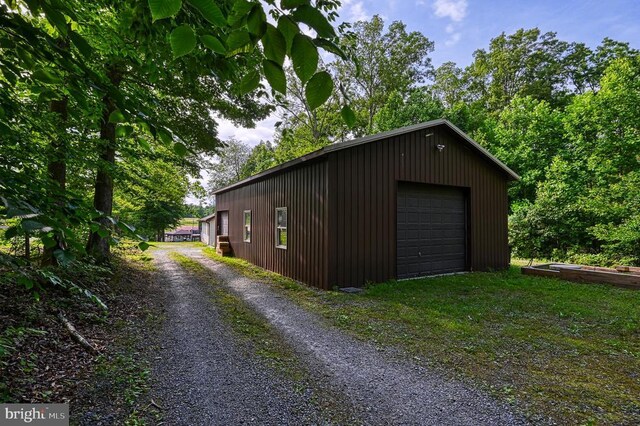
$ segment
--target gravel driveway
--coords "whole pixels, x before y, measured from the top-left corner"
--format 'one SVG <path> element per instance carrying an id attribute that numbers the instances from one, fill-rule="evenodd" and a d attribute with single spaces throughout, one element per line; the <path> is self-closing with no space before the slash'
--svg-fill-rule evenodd
<path id="1" fill-rule="evenodd" d="M 166 250 L 156 250 L 154 256 L 165 292 L 162 296 L 166 312 L 160 339 L 161 347 L 155 357 L 152 375 L 154 383 L 150 396 L 163 407 L 164 425 L 226 425 L 249 424 L 285 425 L 322 424 L 330 423 L 312 402 L 311 396 L 295 390 L 295 384 L 267 368 L 237 341 L 237 337 L 225 322 L 212 299 L 211 286 L 196 280 L 170 259 Z"/>
<path id="2" fill-rule="evenodd" d="M 240 297 L 277 329 L 310 371 L 328 378 L 332 385 L 341 390 L 357 408 L 357 416 L 369 424 L 484 425 L 526 424 L 522 418 L 487 395 L 460 382 L 449 379 L 425 368 L 399 359 L 373 346 L 354 339 L 340 331 L 329 326 L 315 315 L 303 309 L 265 285 L 244 277 L 225 265 L 203 256 L 200 249 L 176 246 L 177 250 L 204 265 L 231 291 Z M 196 387 L 201 385 L 228 388 L 229 397 L 216 402 L 214 412 L 226 404 L 232 404 L 236 410 L 264 414 L 258 419 L 262 423 L 270 423 L 271 419 L 283 419 L 284 424 L 292 419 L 286 416 L 292 403 L 290 399 L 271 398 L 269 390 L 256 381 L 249 398 L 243 384 L 236 384 L 227 379 L 231 373 L 247 380 L 260 375 L 246 360 L 235 360 L 233 345 L 228 342 L 229 337 L 210 331 L 222 326 L 204 297 L 200 301 L 190 293 L 194 291 L 175 284 L 175 305 L 171 316 L 180 322 L 178 327 L 173 327 L 177 343 L 185 347 L 171 363 L 181 364 L 180 369 L 193 380 Z M 159 260 L 163 268 L 171 272 L 169 281 L 181 281 L 181 274 L 167 261 L 164 252 Z M 199 393 L 199 389 L 191 389 L 183 395 L 176 395 L 176 404 L 183 398 L 194 401 L 190 394 Z M 310 420 L 299 419 L 299 424 L 317 422 Z M 212 346 L 224 351 L 211 350 Z"/>

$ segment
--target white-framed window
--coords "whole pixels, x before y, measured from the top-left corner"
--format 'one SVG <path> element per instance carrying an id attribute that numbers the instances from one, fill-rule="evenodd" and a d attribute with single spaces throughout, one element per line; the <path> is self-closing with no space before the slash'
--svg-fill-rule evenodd
<path id="1" fill-rule="evenodd" d="M 280 207 L 276 209 L 276 248 L 287 249 L 287 207 Z"/>
<path id="2" fill-rule="evenodd" d="M 251 242 L 251 236 L 252 218 L 252 214 L 251 210 L 245 210 L 243 213 L 243 238 L 244 242 L 249 243 Z"/>

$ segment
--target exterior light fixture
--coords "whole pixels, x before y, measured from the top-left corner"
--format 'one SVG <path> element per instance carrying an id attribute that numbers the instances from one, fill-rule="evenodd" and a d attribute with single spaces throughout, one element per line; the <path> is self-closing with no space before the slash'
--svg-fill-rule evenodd
<path id="1" fill-rule="evenodd" d="M 445 146 L 446 145 L 441 144 L 437 144 L 436 147 L 439 152 L 442 152 L 444 150 Z"/>

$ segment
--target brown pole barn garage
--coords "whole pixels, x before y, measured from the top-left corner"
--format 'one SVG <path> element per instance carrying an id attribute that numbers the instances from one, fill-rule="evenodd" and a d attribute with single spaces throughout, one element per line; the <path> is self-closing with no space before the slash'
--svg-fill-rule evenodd
<path id="1" fill-rule="evenodd" d="M 447 273 L 507 268 L 510 260 L 507 231 L 508 202 L 507 183 L 520 177 L 448 121 L 440 119 L 346 142 L 331 145 L 216 191 L 217 233 L 226 232 L 234 255 L 267 269 L 320 288 L 362 286 L 366 283 Z"/>

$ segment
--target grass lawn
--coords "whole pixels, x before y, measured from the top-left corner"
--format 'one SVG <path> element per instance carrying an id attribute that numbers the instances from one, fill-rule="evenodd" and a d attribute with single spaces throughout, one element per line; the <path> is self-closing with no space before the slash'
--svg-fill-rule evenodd
<path id="1" fill-rule="evenodd" d="M 198 227 L 199 225 L 199 218 L 181 218 L 178 227 L 187 227 L 185 226 L 192 227 Z"/>
<path id="2" fill-rule="evenodd" d="M 638 424 L 640 420 L 640 292 L 604 286 L 572 283 L 547 278 L 524 276 L 516 266 L 505 272 L 468 274 L 398 282 L 394 281 L 370 286 L 363 293 L 355 295 L 316 291 L 237 259 L 221 258 L 210 249 L 204 249 L 206 254 L 217 260 L 222 260 L 256 278 L 270 281 L 303 306 L 319 313 L 335 325 L 362 339 L 403 349 L 421 361 L 450 374 L 472 381 L 503 399 L 513 403 L 539 420 L 545 418 L 563 424 Z"/>

